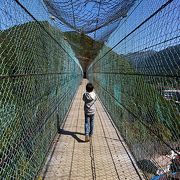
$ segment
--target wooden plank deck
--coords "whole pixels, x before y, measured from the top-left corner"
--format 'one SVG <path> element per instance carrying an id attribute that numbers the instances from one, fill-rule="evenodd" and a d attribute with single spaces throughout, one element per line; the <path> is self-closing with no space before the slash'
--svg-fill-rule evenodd
<path id="1" fill-rule="evenodd" d="M 68 179 L 77 180 L 112 180 L 116 179 L 129 180 L 137 180 L 144 179 L 142 174 L 136 165 L 127 147 L 120 136 L 117 132 L 115 127 L 113 126 L 109 117 L 106 113 L 104 109 L 99 101 L 96 102 L 97 111 L 95 115 L 95 122 L 94 133 L 93 138 L 91 142 L 84 142 L 84 116 L 82 96 L 85 90 L 86 80 L 83 80 L 80 86 L 73 103 L 70 111 L 68 115 L 61 133 L 55 138 L 54 146 L 51 151 L 41 174 L 41 178 L 47 180 L 70 180 Z"/>

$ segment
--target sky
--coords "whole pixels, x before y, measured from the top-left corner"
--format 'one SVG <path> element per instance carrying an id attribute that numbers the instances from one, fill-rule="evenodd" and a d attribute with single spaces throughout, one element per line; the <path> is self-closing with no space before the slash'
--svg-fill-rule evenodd
<path id="1" fill-rule="evenodd" d="M 13 26 L 26 23 L 27 22 L 33 21 L 33 19 L 14 1 L 16 0 L 0 0 L 0 29 L 2 30 L 7 29 Z M 55 25 L 55 21 L 54 21 L 50 18 L 51 16 L 48 12 L 46 8 L 43 4 L 42 0 L 19 0 L 20 3 L 25 6 L 35 18 L 39 21 L 47 21 L 53 25 Z M 63 28 L 62 26 L 56 25 L 62 28 Z"/>
<path id="2" fill-rule="evenodd" d="M 180 0 L 175 0 L 167 6 L 161 11 L 143 25 L 133 33 L 122 41 L 114 50 L 123 54 L 128 54 L 129 52 L 133 52 L 149 50 L 153 50 L 158 51 L 163 49 L 169 46 L 172 46 L 180 43 L 180 38 L 175 38 L 180 35 Z M 120 23 L 118 28 L 111 35 L 107 43 L 108 46 L 112 47 L 114 46 L 131 32 L 154 12 L 165 3 L 168 1 L 162 0 L 145 0 L 143 1 L 139 1 L 136 5 L 136 9 L 132 8 L 133 13 L 129 12 L 128 17 L 121 22 Z"/>
<path id="3" fill-rule="evenodd" d="M 122 41 L 114 50 L 120 54 L 127 54 L 133 52 L 151 50 L 159 51 L 169 46 L 172 46 L 180 43 L 180 38 L 178 37 L 180 33 L 180 0 L 173 0 L 173 2 L 171 3 L 156 15 L 139 28 L 133 33 Z M 121 40 L 131 32 L 161 6 L 169 0 L 137 0 L 135 6 L 128 12 L 127 17 L 121 20 L 119 25 L 117 29 L 110 36 L 106 43 L 107 46 L 112 47 L 114 46 Z M 0 0 L 0 29 L 2 30 L 7 29 L 15 25 L 21 24 L 34 20 L 13 0 Z M 42 0 L 19 0 L 31 13 L 37 20 L 41 21 L 45 20 L 49 22 L 50 24 L 60 28 L 63 31 L 68 31 L 73 30 L 65 26 L 56 19 L 55 21 L 50 18 L 51 16 L 44 5 Z M 103 33 L 103 29 L 99 33 Z M 112 28 L 110 26 L 106 28 Z M 93 36 L 93 33 L 90 34 Z"/>

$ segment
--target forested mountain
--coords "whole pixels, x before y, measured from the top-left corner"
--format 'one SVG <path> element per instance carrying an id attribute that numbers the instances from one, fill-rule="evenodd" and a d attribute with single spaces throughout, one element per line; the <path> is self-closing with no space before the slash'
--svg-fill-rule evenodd
<path id="1" fill-rule="evenodd" d="M 84 34 L 82 34 L 75 32 L 64 32 L 64 34 L 68 41 L 75 53 L 77 58 L 78 58 L 81 65 L 84 71 L 86 71 L 87 68 L 91 63 L 97 55 L 100 49 L 102 48 L 103 44 L 104 43 L 99 42 L 94 40 L 88 36 Z"/>
<path id="2" fill-rule="evenodd" d="M 144 73 L 146 74 L 150 74 L 155 75 L 153 74 L 166 75 L 172 75 L 179 76 L 180 74 L 180 45 L 175 45 L 177 46 L 171 46 L 167 48 L 160 51 L 148 51 L 132 53 L 127 55 L 126 57 L 130 62 L 136 70 L 138 72 Z"/>

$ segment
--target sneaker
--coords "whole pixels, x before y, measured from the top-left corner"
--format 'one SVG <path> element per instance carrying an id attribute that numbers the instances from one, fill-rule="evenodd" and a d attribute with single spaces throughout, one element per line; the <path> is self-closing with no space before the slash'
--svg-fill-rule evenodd
<path id="1" fill-rule="evenodd" d="M 87 134 L 85 137 L 85 142 L 88 142 L 89 140 L 89 136 Z"/>

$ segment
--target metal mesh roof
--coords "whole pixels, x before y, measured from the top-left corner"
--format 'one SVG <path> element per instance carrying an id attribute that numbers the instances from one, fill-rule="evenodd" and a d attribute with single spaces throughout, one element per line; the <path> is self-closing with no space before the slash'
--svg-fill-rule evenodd
<path id="1" fill-rule="evenodd" d="M 76 31 L 87 34 L 90 33 L 95 32 L 93 35 L 94 40 L 95 39 L 104 41 L 117 27 L 121 19 L 127 16 L 127 14 L 130 9 L 134 4 L 136 0 L 43 0 L 48 9 L 48 10 L 54 17 L 58 19 L 64 24 Z M 101 37 L 97 37 L 99 33 L 96 31 L 101 31 L 100 36 Z"/>

